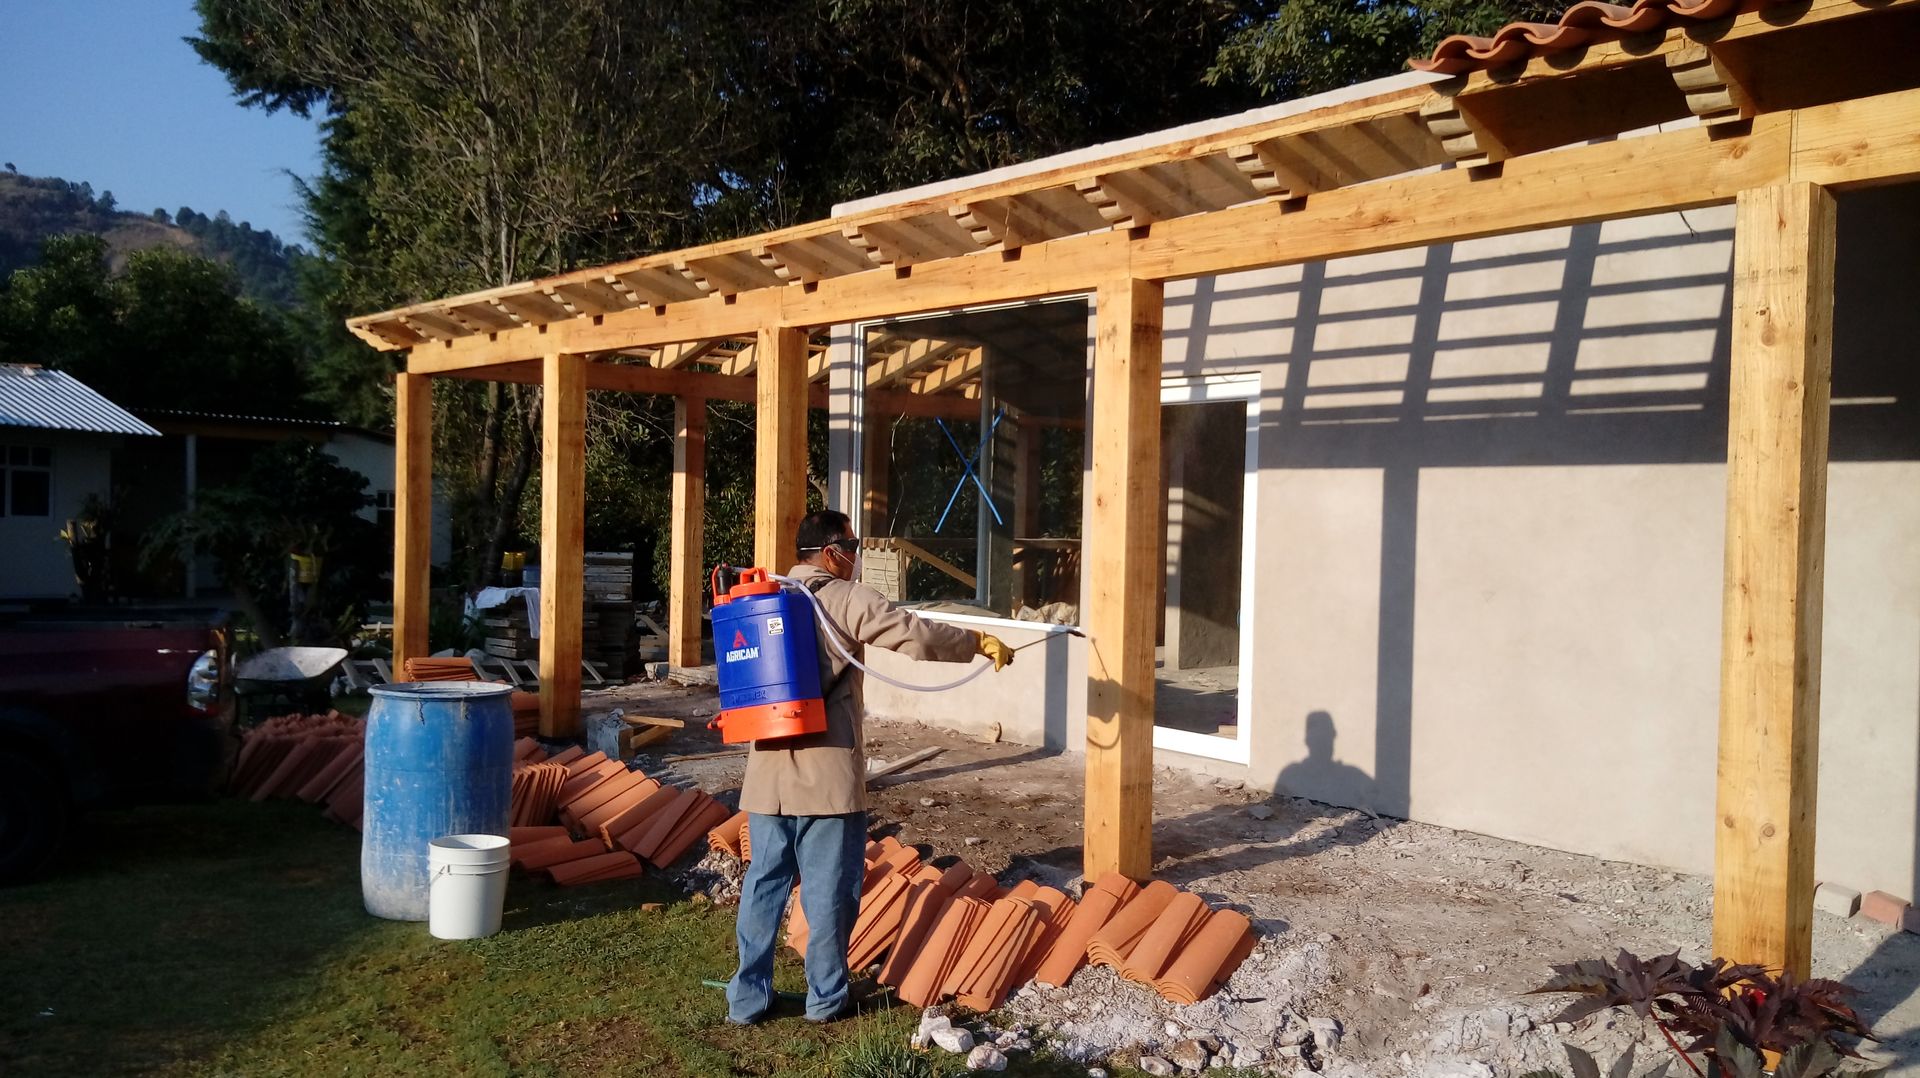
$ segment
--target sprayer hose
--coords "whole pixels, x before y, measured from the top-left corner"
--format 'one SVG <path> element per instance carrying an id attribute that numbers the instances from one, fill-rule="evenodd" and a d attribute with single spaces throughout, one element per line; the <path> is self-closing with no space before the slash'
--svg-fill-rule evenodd
<path id="1" fill-rule="evenodd" d="M 874 670 L 856 658 L 844 641 L 852 636 L 841 629 L 820 603 L 813 591 L 794 578 L 770 574 L 770 580 L 796 586 L 813 606 L 819 623 L 823 626 L 830 645 L 848 663 L 881 682 L 906 691 L 923 692 L 940 692 L 959 688 L 992 669 L 992 663 L 982 664 L 953 682 L 937 685 L 919 685 L 903 682 Z"/>

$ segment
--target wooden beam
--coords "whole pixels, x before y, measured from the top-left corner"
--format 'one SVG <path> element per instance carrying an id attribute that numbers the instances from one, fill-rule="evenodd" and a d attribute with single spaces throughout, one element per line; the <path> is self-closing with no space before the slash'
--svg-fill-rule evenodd
<path id="1" fill-rule="evenodd" d="M 395 381 L 395 474 L 393 666 L 404 671 L 406 660 L 431 654 L 428 634 L 432 519 L 432 382 L 427 376 L 400 372 Z"/>
<path id="2" fill-rule="evenodd" d="M 1131 278 L 1100 287 L 1097 294 L 1088 520 L 1084 568 L 1086 607 L 1083 623 L 1089 636 L 1084 870 L 1088 879 L 1114 870 L 1142 881 L 1152 872 L 1152 740 L 1154 717 L 1155 598 L 1163 557 L 1156 527 L 1159 497 L 1163 284 Z"/>
<path id="3" fill-rule="evenodd" d="M 807 336 L 804 330 L 790 327 L 770 327 L 761 329 L 756 346 L 760 358 L 756 379 L 756 460 L 755 553 L 756 565 L 774 572 L 785 572 L 795 560 L 795 536 L 806 505 L 808 459 L 806 438 L 807 410 L 806 356 Z"/>
<path id="4" fill-rule="evenodd" d="M 702 398 L 675 397 L 674 469 L 671 488 L 671 529 L 668 664 L 673 667 L 694 667 L 702 665 L 702 615 L 705 566 L 703 555 L 707 402 Z"/>
<path id="5" fill-rule="evenodd" d="M 587 387 L 585 358 L 578 354 L 549 354 L 542 359 L 541 562 L 539 665 L 541 711 L 540 728 L 543 738 L 577 737 L 580 728 L 584 539 L 584 427 Z"/>
<path id="6" fill-rule="evenodd" d="M 1835 200 L 1823 188 L 1803 183 L 1747 191 L 1738 198 L 1735 229 L 1726 547 L 1715 867 L 1713 954 L 1733 961 L 1757 963 L 1805 978 L 1810 973 L 1818 751 L 1826 489 L 1835 259 Z"/>
<path id="7" fill-rule="evenodd" d="M 664 346 L 651 360 L 651 365 L 663 369 L 673 369 L 681 367 L 698 360 L 712 352 L 721 340 L 717 338 L 710 338 L 700 341 L 682 342 Z"/>
<path id="8" fill-rule="evenodd" d="M 1665 62 L 1673 81 L 1684 95 L 1689 111 L 1708 126 L 1751 119 L 1756 111 L 1752 97 L 1730 57 L 1706 45 L 1694 45 L 1666 54 Z"/>

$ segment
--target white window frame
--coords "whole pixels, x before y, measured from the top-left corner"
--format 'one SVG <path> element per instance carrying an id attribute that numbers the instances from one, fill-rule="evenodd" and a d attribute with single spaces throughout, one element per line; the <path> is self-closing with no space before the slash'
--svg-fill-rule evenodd
<path id="1" fill-rule="evenodd" d="M 1244 401 L 1247 408 L 1243 497 L 1243 516 L 1238 658 L 1236 736 L 1232 738 L 1154 725 L 1153 742 L 1154 748 L 1231 763 L 1249 764 L 1251 757 L 1254 643 L 1255 553 L 1259 469 L 1258 440 L 1260 421 L 1261 377 L 1256 371 L 1169 378 L 1162 380 L 1161 406 L 1211 402 Z"/>

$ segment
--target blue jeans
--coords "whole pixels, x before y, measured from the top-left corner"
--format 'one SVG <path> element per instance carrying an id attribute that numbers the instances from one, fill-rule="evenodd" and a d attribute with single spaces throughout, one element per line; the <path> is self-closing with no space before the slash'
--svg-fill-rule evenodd
<path id="1" fill-rule="evenodd" d="M 806 1016 L 820 1021 L 834 1016 L 849 998 L 848 950 L 859 907 L 867 832 L 865 812 L 824 816 L 748 815 L 752 856 L 743 884 L 736 925 L 739 965 L 726 990 L 731 1021 L 754 1022 L 770 1010 L 774 1000 L 772 982 L 778 933 L 796 875 L 802 881 L 801 902 L 809 930 L 804 962 L 807 987 Z"/>

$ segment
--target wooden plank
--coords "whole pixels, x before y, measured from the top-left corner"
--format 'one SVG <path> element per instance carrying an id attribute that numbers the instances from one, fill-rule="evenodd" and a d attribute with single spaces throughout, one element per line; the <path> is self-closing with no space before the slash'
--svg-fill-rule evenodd
<path id="1" fill-rule="evenodd" d="M 794 563 L 797 527 L 805 512 L 807 484 L 807 426 L 806 335 L 803 330 L 786 327 L 763 327 L 756 346 L 761 358 L 756 376 L 756 450 L 755 565 L 776 572 L 784 572 Z"/>
<path id="2" fill-rule="evenodd" d="M 584 537 L 584 423 L 586 403 L 586 360 L 581 355 L 561 353 L 543 357 L 542 457 L 541 462 L 541 560 L 539 677 L 541 705 L 540 734 L 549 738 L 577 736 L 580 728 Z"/>
<path id="3" fill-rule="evenodd" d="M 395 377 L 396 426 L 395 431 L 394 603 L 393 662 L 404 670 L 406 660 L 431 654 L 428 632 L 432 517 L 432 383 L 425 375 L 402 373 Z"/>
<path id="4" fill-rule="evenodd" d="M 1713 954 L 1808 976 L 1811 956 L 1828 435 L 1835 258 L 1835 200 L 1821 187 L 1802 183 L 1742 193 L 1736 210 L 1723 641 L 1719 738 Z"/>
<path id="5" fill-rule="evenodd" d="M 926 563 L 933 568 L 971 589 L 978 587 L 977 578 L 915 543 L 902 538 L 891 537 L 884 540 L 911 557 Z"/>
<path id="6" fill-rule="evenodd" d="M 669 638 L 667 662 L 674 666 L 700 666 L 702 650 L 702 613 L 705 570 L 703 550 L 707 408 L 705 399 L 680 397 L 675 398 L 674 469 L 671 486 L 671 538 L 669 595 Z"/>
<path id="7" fill-rule="evenodd" d="M 1086 613 L 1083 622 L 1090 640 L 1088 701 L 1084 856 L 1087 879 L 1113 870 L 1143 881 L 1152 871 L 1152 745 L 1154 698 L 1155 599 L 1163 555 L 1156 528 L 1159 501 L 1161 348 L 1164 287 L 1157 282 L 1132 279 L 1101 286 L 1097 294 L 1085 574 Z"/>
<path id="8" fill-rule="evenodd" d="M 686 722 L 682 719 L 658 716 L 630 714 L 623 714 L 623 721 L 629 724 L 666 727 L 675 729 L 684 728 Z"/>
<path id="9" fill-rule="evenodd" d="M 868 773 L 866 781 L 870 782 L 912 768 L 945 752 L 944 748 L 936 746 L 918 750 L 906 756 L 876 768 Z"/>

